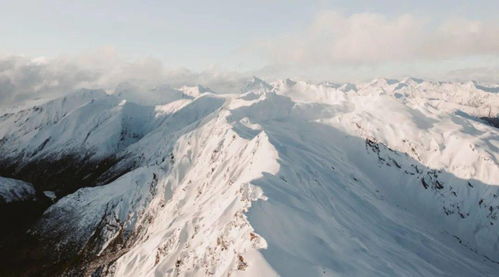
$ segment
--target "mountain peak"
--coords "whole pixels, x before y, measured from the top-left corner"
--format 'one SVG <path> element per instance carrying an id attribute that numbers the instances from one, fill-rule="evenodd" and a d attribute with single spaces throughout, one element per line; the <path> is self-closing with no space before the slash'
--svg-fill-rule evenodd
<path id="1" fill-rule="evenodd" d="M 272 86 L 263 80 L 255 76 L 254 76 L 249 80 L 248 80 L 242 90 L 242 92 L 247 92 L 255 90 L 260 90 L 267 91 L 272 89 Z"/>

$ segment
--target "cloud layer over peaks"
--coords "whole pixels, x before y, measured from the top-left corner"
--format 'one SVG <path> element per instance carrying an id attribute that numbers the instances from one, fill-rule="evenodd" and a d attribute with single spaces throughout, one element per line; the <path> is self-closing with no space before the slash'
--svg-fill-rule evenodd
<path id="1" fill-rule="evenodd" d="M 161 61 L 152 58 L 138 59 L 132 61 L 122 58 L 112 49 L 100 49 L 94 52 L 78 55 L 53 58 L 32 58 L 21 56 L 0 56 L 0 109 L 12 105 L 22 104 L 31 100 L 52 98 L 70 93 L 80 88 L 97 89 L 103 89 L 111 93 L 123 86 L 132 87 L 136 90 L 149 90 L 159 86 L 179 87 L 185 85 L 196 85 L 201 84 L 219 92 L 229 92 L 237 89 L 246 77 L 239 73 L 218 71 L 209 69 L 199 72 L 194 72 L 187 69 L 167 69 Z"/>
<path id="2" fill-rule="evenodd" d="M 499 20 L 491 21 L 478 21 L 456 18 L 450 18 L 437 22 L 421 17 L 408 14 L 392 17 L 374 13 L 360 13 L 346 16 L 334 11 L 321 11 L 305 30 L 284 35 L 274 39 L 258 41 L 256 48 L 267 58 L 278 64 L 374 64 L 388 62 L 441 59 L 482 55 L 499 55 Z"/>

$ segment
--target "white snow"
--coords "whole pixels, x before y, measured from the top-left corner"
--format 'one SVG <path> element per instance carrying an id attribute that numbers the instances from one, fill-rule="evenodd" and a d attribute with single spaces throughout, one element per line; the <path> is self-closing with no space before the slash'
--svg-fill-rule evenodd
<path id="1" fill-rule="evenodd" d="M 107 269 L 110 276 L 378 276 L 495 276 L 499 270 L 499 223 L 496 218 L 499 207 L 499 130 L 476 118 L 499 113 L 499 94 L 476 82 L 462 83 L 432 82 L 409 78 L 400 81 L 380 79 L 364 84 L 311 83 L 303 81 L 282 80 L 270 83 L 254 77 L 239 94 L 215 94 L 202 87 L 163 88 L 153 91 L 142 99 L 129 87 L 114 95 L 87 91 L 50 102 L 33 109 L 2 116 L 0 122 L 0 150 L 8 157 L 30 152 L 26 159 L 35 159 L 53 154 L 92 151 L 97 158 L 113 154 L 138 164 L 138 168 L 103 186 L 82 189 L 61 199 L 46 211 L 39 231 L 60 238 L 59 248 L 72 241 L 84 246 L 97 232 L 99 239 L 97 254 L 104 258 L 116 237 L 124 237 L 126 252 Z"/>
<path id="2" fill-rule="evenodd" d="M 43 191 L 43 194 L 51 200 L 54 201 L 57 197 L 55 193 L 56 192 L 50 191 Z"/>

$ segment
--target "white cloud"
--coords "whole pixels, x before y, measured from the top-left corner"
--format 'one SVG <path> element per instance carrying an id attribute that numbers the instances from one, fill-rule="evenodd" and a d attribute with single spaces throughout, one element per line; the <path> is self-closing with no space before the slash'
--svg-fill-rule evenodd
<path id="1" fill-rule="evenodd" d="M 211 69 L 199 72 L 195 72 L 185 69 L 167 69 L 160 60 L 149 58 L 131 60 L 123 58 L 113 48 L 103 48 L 98 50 L 74 56 L 68 56 L 53 58 L 33 58 L 21 56 L 0 56 L 0 107 L 16 104 L 20 104 L 29 100 L 40 98 L 51 98 L 70 93 L 80 88 L 103 89 L 111 92 L 124 83 L 131 85 L 136 89 L 149 89 L 159 86 L 169 85 L 173 87 L 179 87 L 183 85 L 196 85 L 200 84 L 220 92 L 228 92 L 236 90 L 240 87 L 240 83 L 247 79 L 247 75 L 241 73 L 221 71 Z"/>
<path id="2" fill-rule="evenodd" d="M 460 81 L 461 80 L 475 80 L 480 82 L 489 83 L 499 83 L 499 67 L 476 67 L 478 68 L 473 68 L 457 69 L 446 72 L 440 79 L 445 79 L 453 81 L 456 80 Z"/>
<path id="3" fill-rule="evenodd" d="M 346 16 L 333 11 L 323 11 L 318 14 L 310 25 L 303 31 L 289 34 L 273 39 L 259 41 L 256 46 L 257 52 L 262 53 L 271 63 L 280 64 L 300 64 L 304 65 L 317 64 L 321 65 L 356 64 L 376 64 L 390 62 L 442 59 L 482 55 L 499 55 L 499 20 L 488 22 L 455 18 L 447 19 L 437 22 L 409 14 L 392 17 L 371 13 L 362 13 Z"/>
<path id="4" fill-rule="evenodd" d="M 96 88 L 112 91 L 123 83 L 131 84 L 138 89 L 148 89 L 166 84 L 175 87 L 200 84 L 221 92 L 236 92 L 249 75 L 255 75 L 270 79 L 287 77 L 312 80 L 355 81 L 376 77 L 398 77 L 402 75 L 413 75 L 426 78 L 451 79 L 476 79 L 486 81 L 498 82 L 499 58 L 499 22 L 472 21 L 463 19 L 447 19 L 435 22 L 409 14 L 391 18 L 380 14 L 364 13 L 347 16 L 331 11 L 325 11 L 318 14 L 305 30 L 259 42 L 255 49 L 268 60 L 267 66 L 252 72 L 237 72 L 214 68 L 196 72 L 185 69 L 170 69 L 157 59 L 145 58 L 132 60 L 122 57 L 112 48 L 103 48 L 90 52 L 77 55 L 52 58 L 35 58 L 8 55 L 0 56 L 0 107 L 24 102 L 31 99 L 60 96 L 80 88 Z"/>

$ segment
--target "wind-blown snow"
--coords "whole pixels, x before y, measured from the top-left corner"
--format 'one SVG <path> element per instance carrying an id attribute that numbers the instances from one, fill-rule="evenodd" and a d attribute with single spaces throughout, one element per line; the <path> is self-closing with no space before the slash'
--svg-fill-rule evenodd
<path id="1" fill-rule="evenodd" d="M 58 250 L 77 246 L 96 257 L 84 270 L 115 276 L 245 276 L 495 276 L 499 271 L 499 223 L 496 218 L 499 207 L 499 130 L 478 118 L 499 113 L 499 94 L 478 83 L 441 83 L 408 78 L 401 81 L 378 79 L 366 84 L 309 83 L 301 81 L 283 80 L 269 83 L 254 77 L 239 94 L 215 94 L 202 87 L 169 88 L 164 96 L 159 90 L 142 99 L 131 90 L 115 95 L 94 91 L 85 91 L 16 113 L 2 115 L 0 122 L 0 151 L 7 157 L 22 157 L 25 163 L 59 153 L 90 153 L 94 159 L 115 155 L 121 158 L 116 167 L 134 164 L 134 169 L 106 185 L 81 189 L 59 200 L 46 211 L 35 232 L 58 241 Z"/>

